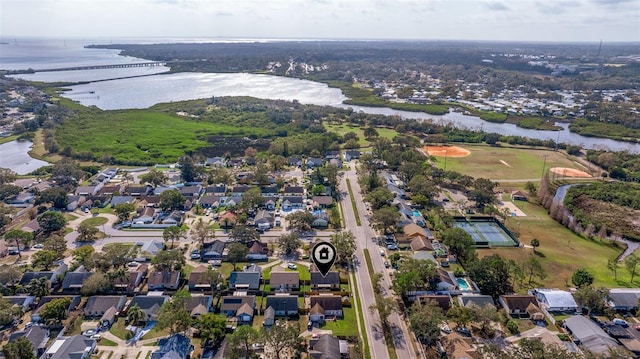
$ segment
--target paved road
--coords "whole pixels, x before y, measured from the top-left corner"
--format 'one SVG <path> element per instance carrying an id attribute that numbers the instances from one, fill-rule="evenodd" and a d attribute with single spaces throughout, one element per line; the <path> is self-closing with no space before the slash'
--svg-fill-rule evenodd
<path id="1" fill-rule="evenodd" d="M 357 180 L 356 172 L 352 163 L 350 170 L 345 172 L 340 184 L 340 191 L 347 194 L 341 199 L 347 228 L 353 232 L 356 238 L 357 247 L 356 254 L 358 265 L 355 266 L 358 285 L 364 316 L 365 325 L 372 354 L 372 358 L 388 358 L 388 354 L 381 328 L 380 320 L 378 314 L 367 315 L 369 306 L 375 302 L 375 298 L 363 251 L 366 247 L 370 254 L 374 271 L 383 274 L 382 286 L 384 295 L 396 297 L 390 289 L 391 283 L 388 271 L 383 264 L 385 257 L 380 256 L 380 247 L 370 240 L 376 235 L 369 225 L 367 213 Z M 393 334 L 397 354 L 399 358 L 414 358 L 418 357 L 411 342 L 410 335 L 412 335 L 399 315 L 393 314 L 389 319 Z M 361 226 L 356 226 L 355 215 L 347 190 L 346 179 L 349 179 L 351 187 L 361 222 Z"/>

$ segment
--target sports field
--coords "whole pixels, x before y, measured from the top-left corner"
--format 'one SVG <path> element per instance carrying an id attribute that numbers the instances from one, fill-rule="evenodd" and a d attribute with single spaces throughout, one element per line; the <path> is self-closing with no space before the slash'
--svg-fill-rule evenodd
<path id="1" fill-rule="evenodd" d="M 478 247 L 512 247 L 517 245 L 516 241 L 494 220 L 468 220 L 462 219 L 460 220 L 456 220 L 455 226 L 462 229 L 470 235 Z"/>
<path id="2" fill-rule="evenodd" d="M 562 153 L 551 150 L 507 147 L 496 147 L 485 145 L 457 145 L 462 149 L 468 151 L 468 155 L 454 157 L 447 155 L 446 159 L 443 155 L 434 154 L 435 163 L 441 168 L 456 171 L 477 178 L 481 177 L 496 180 L 517 180 L 540 179 L 544 167 L 546 171 L 552 168 L 564 168 L 584 171 L 588 170 Z M 460 154 L 457 150 L 453 153 Z"/>

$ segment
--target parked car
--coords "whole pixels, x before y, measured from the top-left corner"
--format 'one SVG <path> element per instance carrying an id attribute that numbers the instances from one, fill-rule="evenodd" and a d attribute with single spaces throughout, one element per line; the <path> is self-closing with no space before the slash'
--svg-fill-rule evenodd
<path id="1" fill-rule="evenodd" d="M 388 250 L 397 250 L 399 249 L 397 245 L 395 244 L 388 244 L 387 247 Z"/>
<path id="2" fill-rule="evenodd" d="M 37 243 L 39 244 L 36 244 L 32 247 L 35 249 L 41 249 L 43 248 L 43 244 L 41 243 Z"/>
<path id="3" fill-rule="evenodd" d="M 294 270 L 297 269 L 297 265 L 293 263 L 288 263 L 287 266 L 287 268 Z"/>
<path id="4" fill-rule="evenodd" d="M 89 330 L 85 330 L 87 331 L 82 332 L 82 335 L 87 337 L 91 337 L 97 334 L 97 332 L 95 330 L 91 329 Z"/>
<path id="5" fill-rule="evenodd" d="M 471 337 L 471 333 L 470 329 L 467 328 L 457 327 L 456 330 L 458 333 L 464 336 Z"/>
<path id="6" fill-rule="evenodd" d="M 385 261 L 384 264 L 385 268 L 389 268 L 390 266 L 390 265 L 388 261 Z"/>
<path id="7" fill-rule="evenodd" d="M 616 318 L 614 319 L 613 320 L 613 324 L 618 325 L 619 325 L 626 328 L 627 327 L 629 326 L 628 322 L 622 319 Z"/>

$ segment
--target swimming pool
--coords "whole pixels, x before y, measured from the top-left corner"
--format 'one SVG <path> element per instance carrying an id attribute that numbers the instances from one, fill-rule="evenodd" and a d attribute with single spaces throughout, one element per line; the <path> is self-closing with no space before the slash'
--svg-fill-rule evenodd
<path id="1" fill-rule="evenodd" d="M 471 290 L 471 288 L 467 281 L 463 278 L 457 278 L 457 280 L 458 286 L 461 291 L 467 291 Z"/>

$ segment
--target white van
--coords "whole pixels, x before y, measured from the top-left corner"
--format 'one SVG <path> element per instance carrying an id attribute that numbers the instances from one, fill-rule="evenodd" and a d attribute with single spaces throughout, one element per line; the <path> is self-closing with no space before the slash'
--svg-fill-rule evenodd
<path id="1" fill-rule="evenodd" d="M 628 327 L 628 322 L 622 319 L 616 318 L 613 320 L 613 324 L 618 325 L 625 327 Z"/>

